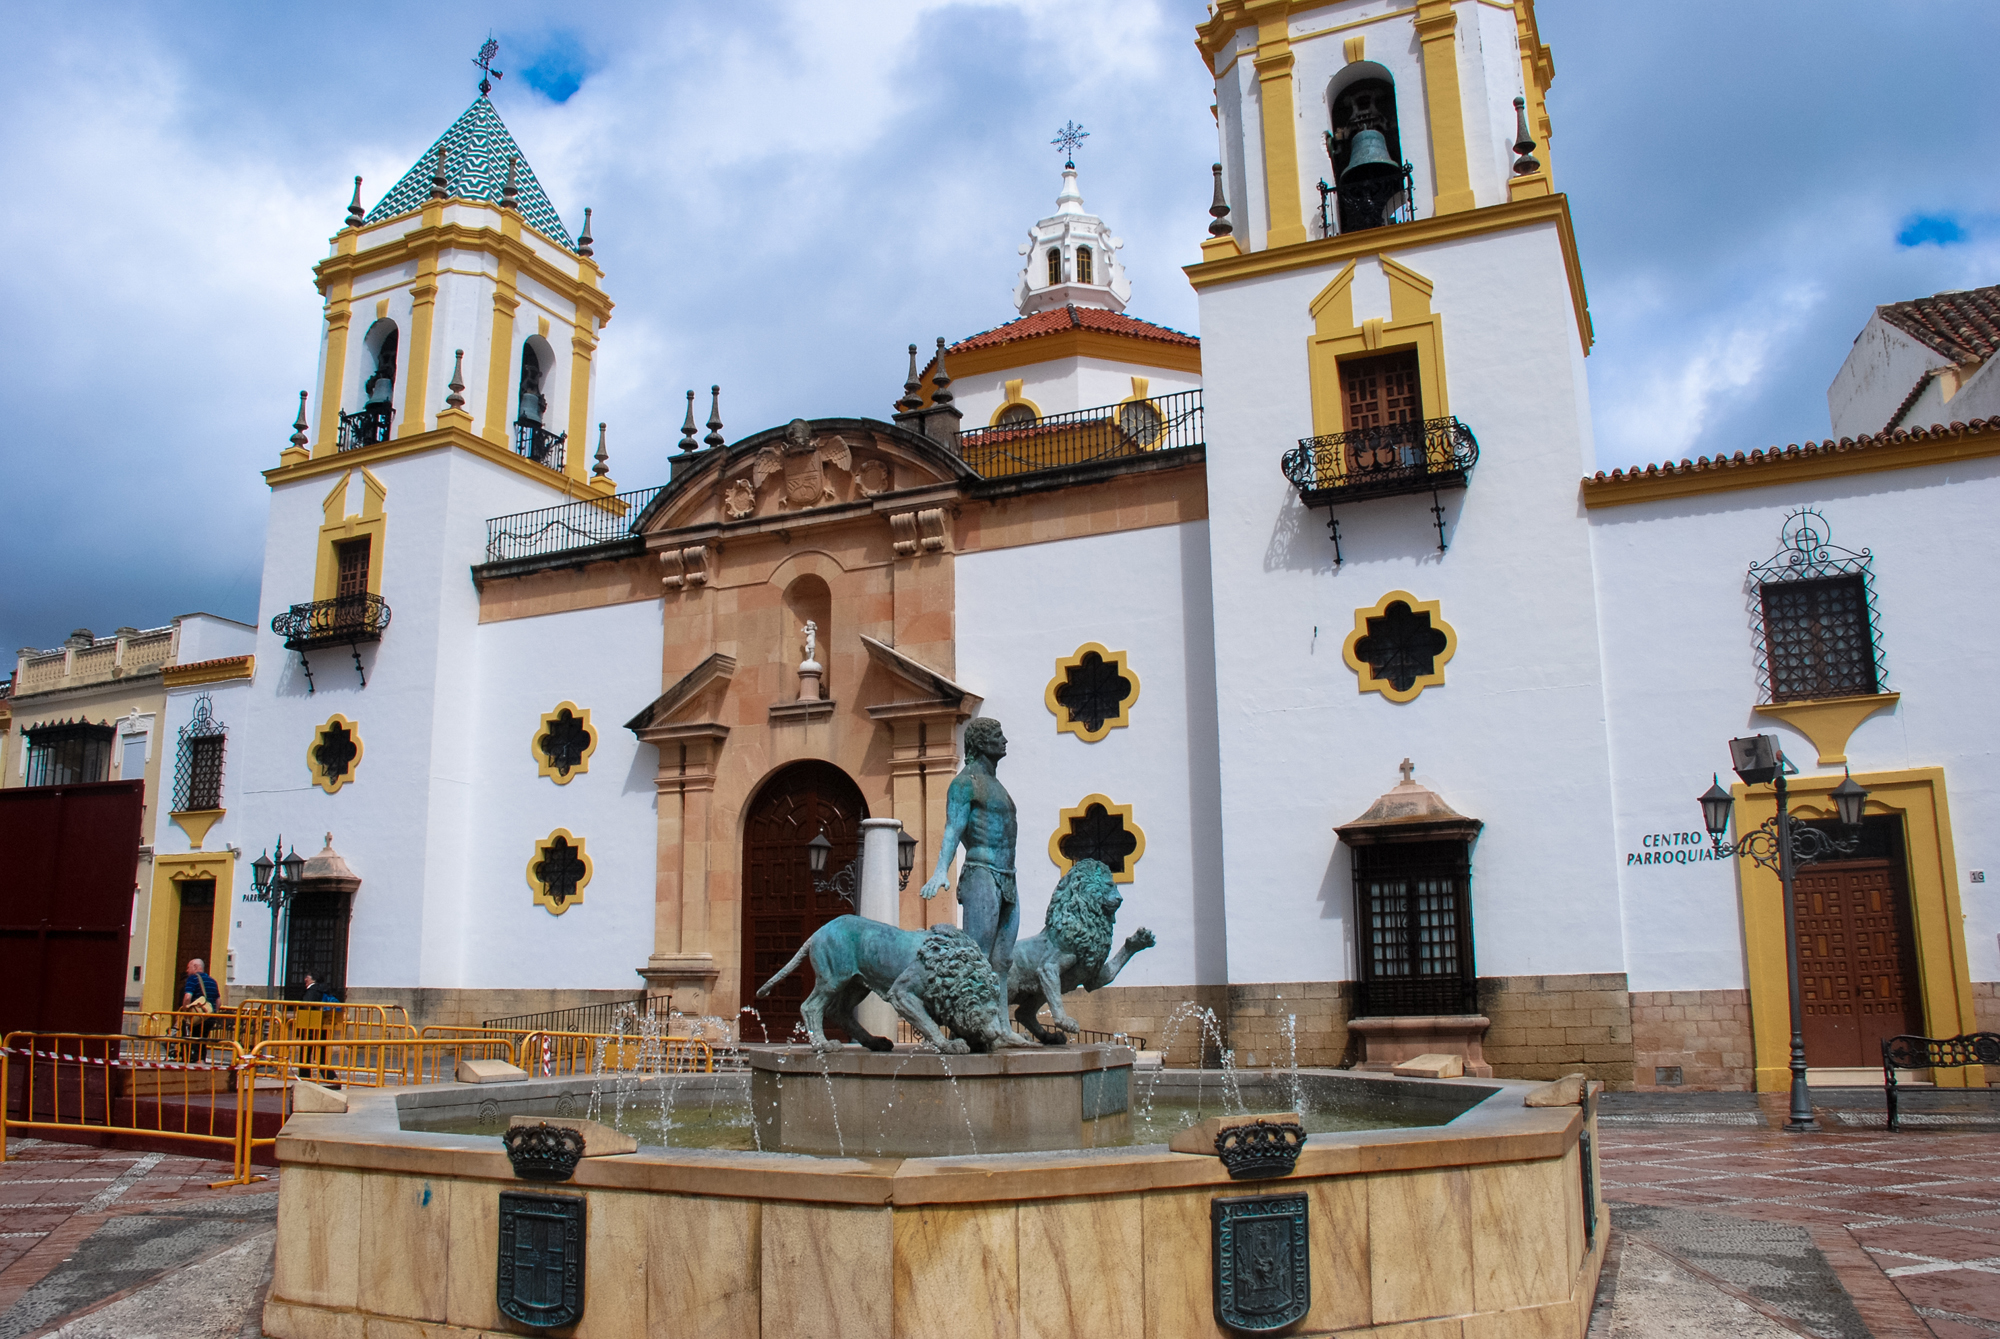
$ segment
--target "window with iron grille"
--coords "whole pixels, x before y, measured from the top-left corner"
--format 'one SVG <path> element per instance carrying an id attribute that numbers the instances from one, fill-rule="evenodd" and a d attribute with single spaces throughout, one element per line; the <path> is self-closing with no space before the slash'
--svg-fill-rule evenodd
<path id="1" fill-rule="evenodd" d="M 107 780 L 115 728 L 107 724 L 95 724 L 84 721 L 63 721 L 27 728 L 23 732 L 28 748 L 26 763 L 26 785 L 33 786 L 99 782 Z"/>
<path id="2" fill-rule="evenodd" d="M 179 732 L 172 810 L 176 812 L 202 811 L 222 808 L 222 777 L 226 729 L 212 715 L 212 701 L 207 693 L 196 698 L 190 721 Z"/>
<path id="3" fill-rule="evenodd" d="M 1468 846 L 1456 841 L 1364 845 L 1353 850 L 1357 908 L 1363 936 L 1358 1014 L 1368 1016 L 1476 1013 L 1476 989 L 1472 946 Z"/>
<path id="4" fill-rule="evenodd" d="M 1877 694 L 1885 691 L 1878 610 L 1872 582 L 1871 551 L 1851 551 L 1828 543 L 1830 528 L 1821 514 L 1804 508 L 1788 517 L 1782 533 L 1784 547 L 1775 557 L 1750 567 L 1749 587 L 1753 637 L 1763 701 L 1775 702 Z"/>

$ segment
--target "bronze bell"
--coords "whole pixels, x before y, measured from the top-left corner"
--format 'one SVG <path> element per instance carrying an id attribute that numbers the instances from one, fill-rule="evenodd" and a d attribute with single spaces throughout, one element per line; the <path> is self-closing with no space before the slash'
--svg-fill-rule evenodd
<path id="1" fill-rule="evenodd" d="M 1354 135 L 1347 165 L 1342 170 L 1340 179 L 1344 182 L 1359 170 L 1369 168 L 1386 168 L 1400 173 L 1401 165 L 1389 155 L 1385 134 L 1381 131 L 1373 128 L 1360 131 Z"/>

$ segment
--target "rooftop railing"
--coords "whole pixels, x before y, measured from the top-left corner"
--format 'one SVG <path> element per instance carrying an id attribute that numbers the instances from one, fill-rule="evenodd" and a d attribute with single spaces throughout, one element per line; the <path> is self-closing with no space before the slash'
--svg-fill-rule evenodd
<path id="1" fill-rule="evenodd" d="M 536 557 L 607 543 L 630 536 L 633 524 L 663 488 L 659 486 L 488 519 L 487 526 L 486 562 L 497 562 Z"/>
<path id="2" fill-rule="evenodd" d="M 980 475 L 991 478 L 1030 473 L 1113 459 L 1137 457 L 1204 444 L 1202 391 L 1192 390 L 1154 397 L 966 431 L 960 434 L 960 456 Z"/>

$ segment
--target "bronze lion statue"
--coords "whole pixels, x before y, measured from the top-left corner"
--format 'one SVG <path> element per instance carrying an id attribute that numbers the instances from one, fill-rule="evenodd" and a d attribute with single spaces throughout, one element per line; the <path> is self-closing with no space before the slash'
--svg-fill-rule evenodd
<path id="1" fill-rule="evenodd" d="M 1137 952 L 1156 944 L 1151 931 L 1142 926 L 1129 935 L 1115 957 L 1109 957 L 1115 917 L 1123 901 L 1108 867 L 1095 859 L 1078 860 L 1056 885 L 1042 932 L 1016 945 L 1009 968 L 1008 997 L 1016 1020 L 1044 1044 L 1063 1045 L 1080 1025 L 1062 1009 L 1061 995 L 1080 986 L 1092 992 L 1112 983 L 1128 960 Z M 1044 1027 L 1036 1016 L 1046 1003 L 1055 1028 Z"/>
<path id="2" fill-rule="evenodd" d="M 756 992 L 760 999 L 809 957 L 817 980 L 800 1011 L 815 1050 L 827 1050 L 826 1024 L 843 1028 L 853 1040 L 874 1051 L 892 1050 L 894 1041 L 868 1033 L 854 1017 L 854 1009 L 871 991 L 884 999 L 930 1044 L 948 1055 L 1035 1044 L 1009 1027 L 1002 984 L 977 942 L 952 925 L 933 926 L 927 931 L 907 930 L 854 915 L 843 915 L 816 930 L 790 962 Z M 947 1038 L 939 1025 L 950 1028 L 954 1036 Z"/>

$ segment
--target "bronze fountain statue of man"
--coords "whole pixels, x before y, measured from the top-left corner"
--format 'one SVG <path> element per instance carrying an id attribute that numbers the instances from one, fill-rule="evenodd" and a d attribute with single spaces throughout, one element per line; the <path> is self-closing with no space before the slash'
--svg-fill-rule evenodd
<path id="1" fill-rule="evenodd" d="M 948 787 L 946 821 L 934 874 L 921 890 L 922 897 L 929 900 L 945 887 L 950 864 L 962 841 L 966 851 L 956 894 L 963 911 L 963 931 L 977 942 L 1002 980 L 1006 980 L 1019 926 L 1019 909 L 1015 862 L 1017 828 L 1015 804 L 996 776 L 997 763 L 1006 754 L 1006 740 L 999 721 L 981 716 L 967 723 L 963 736 L 966 764 Z"/>

